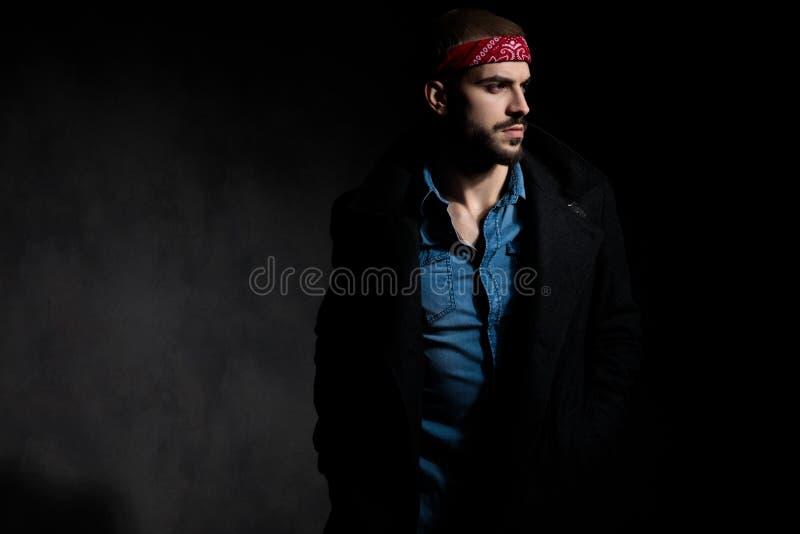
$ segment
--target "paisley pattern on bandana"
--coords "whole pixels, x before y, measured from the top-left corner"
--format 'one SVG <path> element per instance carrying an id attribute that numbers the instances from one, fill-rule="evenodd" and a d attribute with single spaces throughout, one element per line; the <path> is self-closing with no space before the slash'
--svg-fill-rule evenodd
<path id="1" fill-rule="evenodd" d="M 457 70 L 482 64 L 509 61 L 523 61 L 531 63 L 531 53 L 526 41 L 523 36 L 496 36 L 490 38 L 464 43 L 454 47 L 449 50 L 445 59 L 438 67 L 437 71 Z"/>

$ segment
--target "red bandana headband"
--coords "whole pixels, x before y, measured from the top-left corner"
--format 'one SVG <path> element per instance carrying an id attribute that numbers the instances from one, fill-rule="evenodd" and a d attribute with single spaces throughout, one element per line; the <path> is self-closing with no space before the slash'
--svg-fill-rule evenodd
<path id="1" fill-rule="evenodd" d="M 446 57 L 437 69 L 438 71 L 453 70 L 458 70 L 469 67 L 488 63 L 512 61 L 523 61 L 531 63 L 531 53 L 524 37 L 516 35 L 498 36 L 464 43 L 448 50 Z"/>

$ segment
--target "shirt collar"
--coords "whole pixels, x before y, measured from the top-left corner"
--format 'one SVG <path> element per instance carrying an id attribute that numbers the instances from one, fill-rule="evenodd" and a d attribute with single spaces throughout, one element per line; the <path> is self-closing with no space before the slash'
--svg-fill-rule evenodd
<path id="1" fill-rule="evenodd" d="M 518 161 L 510 170 L 508 178 L 508 185 L 497 204 L 499 206 L 504 206 L 508 204 L 515 204 L 520 197 L 525 199 L 526 197 L 524 182 L 521 166 Z M 423 208 L 426 201 L 432 193 L 445 205 L 450 203 L 444 199 L 434 184 L 429 166 L 426 163 L 423 168 L 423 173 L 424 181 L 428 189 L 424 195 L 420 203 L 420 213 L 424 214 Z"/>

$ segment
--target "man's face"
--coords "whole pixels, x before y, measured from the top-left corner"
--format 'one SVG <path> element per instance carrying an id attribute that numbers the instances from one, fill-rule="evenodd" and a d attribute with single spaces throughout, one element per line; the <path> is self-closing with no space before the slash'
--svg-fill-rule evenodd
<path id="1" fill-rule="evenodd" d="M 451 110 L 451 135 L 462 135 L 465 148 L 482 153 L 494 163 L 509 165 L 519 160 L 522 155 L 522 141 L 527 124 L 524 118 L 530 111 L 525 98 L 525 92 L 530 79 L 530 71 L 528 63 L 515 61 L 485 64 L 470 68 L 461 79 L 456 90 L 455 106 Z"/>

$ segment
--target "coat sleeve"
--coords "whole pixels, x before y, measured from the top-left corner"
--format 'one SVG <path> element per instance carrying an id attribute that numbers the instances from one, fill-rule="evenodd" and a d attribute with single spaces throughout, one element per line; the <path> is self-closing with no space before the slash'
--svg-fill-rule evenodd
<path id="1" fill-rule="evenodd" d="M 314 447 L 318 454 L 317 467 L 320 472 L 327 476 L 331 468 L 342 463 L 346 449 L 340 441 L 346 432 L 344 415 L 354 407 L 352 396 L 355 389 L 352 383 L 354 379 L 352 369 L 348 369 L 347 362 L 353 359 L 346 356 L 349 349 L 345 335 L 348 330 L 346 320 L 355 316 L 356 299 L 354 295 L 332 290 L 332 282 L 328 287 L 318 310 L 314 330 L 316 336 L 314 357 L 315 371 L 313 390 L 313 401 L 317 416 L 312 439 Z M 330 280 L 342 280 L 336 273 L 352 272 L 351 260 L 354 256 L 351 252 L 344 217 L 344 206 L 350 196 L 348 192 L 341 195 L 334 201 L 331 213 L 329 231 L 332 242 L 332 271 Z M 341 287 L 347 286 L 342 282 Z"/>
<path id="2" fill-rule="evenodd" d="M 590 359 L 587 371 L 588 384 L 585 411 L 583 461 L 585 465 L 592 466 L 600 465 L 613 454 L 623 429 L 630 397 L 641 365 L 642 349 L 642 338 L 640 314 L 632 295 L 627 257 L 614 194 L 606 180 L 603 184 L 604 194 L 602 225 L 606 234 L 598 256 L 594 292 Z"/>

